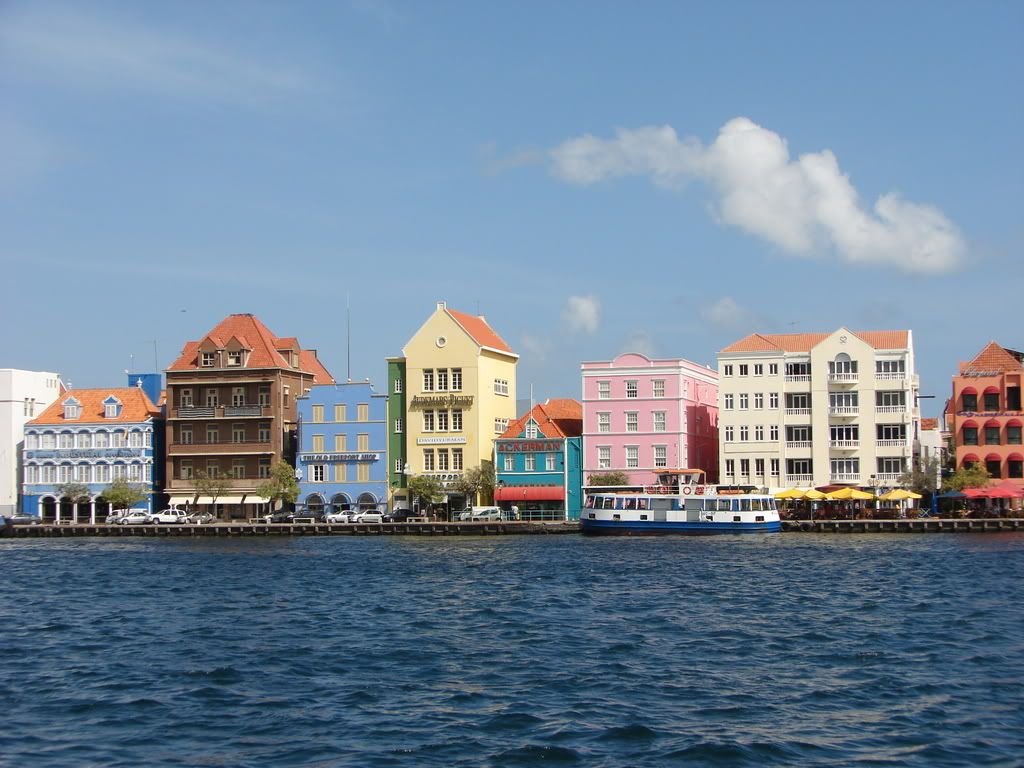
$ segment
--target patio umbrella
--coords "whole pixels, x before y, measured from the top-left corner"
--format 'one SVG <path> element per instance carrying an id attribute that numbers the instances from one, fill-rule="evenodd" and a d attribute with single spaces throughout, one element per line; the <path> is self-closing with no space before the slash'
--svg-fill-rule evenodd
<path id="1" fill-rule="evenodd" d="M 956 499 L 965 498 L 967 494 L 957 491 L 951 491 L 943 493 L 937 495 L 937 498 L 949 498 Z"/>
<path id="2" fill-rule="evenodd" d="M 879 500 L 892 501 L 900 501 L 908 499 L 921 499 L 922 495 L 905 489 L 897 488 L 879 496 Z"/>
<path id="3" fill-rule="evenodd" d="M 780 499 L 799 499 L 804 498 L 805 490 L 798 488 L 792 488 L 775 494 L 775 498 Z"/>
<path id="4" fill-rule="evenodd" d="M 803 498 L 813 500 L 818 500 L 826 498 L 827 494 L 812 488 L 808 490 L 804 493 Z"/>
<path id="5" fill-rule="evenodd" d="M 969 498 L 987 498 L 987 490 L 980 488 L 965 488 L 962 492 L 963 496 Z"/>
<path id="6" fill-rule="evenodd" d="M 826 498 L 834 500 L 866 500 L 873 499 L 874 495 L 852 487 L 848 487 L 826 494 Z"/>

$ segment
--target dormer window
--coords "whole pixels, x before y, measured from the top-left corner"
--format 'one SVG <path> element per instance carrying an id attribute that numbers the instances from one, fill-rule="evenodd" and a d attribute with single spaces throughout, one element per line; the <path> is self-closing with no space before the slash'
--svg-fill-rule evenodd
<path id="1" fill-rule="evenodd" d="M 103 401 L 104 411 L 104 417 L 110 419 L 117 418 L 120 416 L 121 408 L 121 402 L 115 397 L 112 396 Z"/>
<path id="2" fill-rule="evenodd" d="M 64 403 L 64 419 L 79 419 L 81 415 L 81 404 L 75 397 L 70 397 Z"/>
<path id="3" fill-rule="evenodd" d="M 526 427 L 525 433 L 525 437 L 529 439 L 536 439 L 538 436 L 538 427 L 536 423 L 531 420 Z"/>
<path id="4" fill-rule="evenodd" d="M 213 367 L 215 363 L 215 352 L 207 352 L 203 351 L 205 352 L 201 352 L 200 359 L 200 365 L 203 367 Z"/>
<path id="5" fill-rule="evenodd" d="M 227 351 L 227 366 L 232 367 L 240 367 L 242 364 L 242 351 Z"/>

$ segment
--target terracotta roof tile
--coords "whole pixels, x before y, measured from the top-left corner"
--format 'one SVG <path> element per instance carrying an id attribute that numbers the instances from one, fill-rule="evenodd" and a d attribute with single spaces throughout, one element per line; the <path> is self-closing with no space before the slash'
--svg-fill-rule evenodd
<path id="1" fill-rule="evenodd" d="M 979 375 L 1004 372 L 1019 372 L 1023 367 L 1019 354 L 1002 347 L 992 340 L 985 347 L 974 359 L 964 366 L 961 366 L 961 373 Z"/>
<path id="2" fill-rule="evenodd" d="M 939 418 L 922 418 L 920 422 L 921 428 L 924 431 L 931 431 L 939 429 Z"/>
<path id="3" fill-rule="evenodd" d="M 771 351 L 800 352 L 808 352 L 832 334 L 828 333 L 765 334 L 753 333 L 719 351 L 723 353 Z M 909 332 L 905 330 L 875 331 L 852 332 L 875 349 L 905 349 L 909 342 Z"/>
<path id="4" fill-rule="evenodd" d="M 515 354 L 506 342 L 493 330 L 482 316 L 475 316 L 447 308 L 444 310 L 481 346 L 488 347 L 512 354 Z"/>
<path id="5" fill-rule="evenodd" d="M 141 388 L 137 387 L 118 388 L 76 389 L 65 392 L 60 398 L 45 409 L 40 416 L 29 422 L 30 426 L 111 423 L 139 423 L 160 415 L 160 409 L 152 403 Z M 116 397 L 122 404 L 121 414 L 116 418 L 105 418 L 103 401 L 112 396 Z M 64 402 L 73 397 L 81 404 L 81 416 L 77 419 L 64 419 Z"/>
<path id="6" fill-rule="evenodd" d="M 513 421 L 501 436 L 504 440 L 517 438 L 522 434 L 531 418 L 536 422 L 540 432 L 544 437 L 551 438 L 576 437 L 582 435 L 582 405 L 577 401 L 570 399 L 554 399 L 534 406 L 532 410 Z"/>
<path id="7" fill-rule="evenodd" d="M 315 350 L 300 350 L 300 366 L 303 371 L 314 374 L 314 384 L 332 384 L 336 382 L 319 359 Z"/>

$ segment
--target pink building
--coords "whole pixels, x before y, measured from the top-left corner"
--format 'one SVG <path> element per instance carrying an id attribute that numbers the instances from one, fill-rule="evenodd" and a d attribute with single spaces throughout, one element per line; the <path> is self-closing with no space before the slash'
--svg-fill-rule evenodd
<path id="1" fill-rule="evenodd" d="M 584 486 L 592 473 L 620 470 L 626 472 L 632 484 L 651 484 L 661 469 L 704 468 L 710 483 L 718 480 L 718 371 L 682 359 L 652 360 L 641 354 L 626 353 L 609 362 L 582 362 L 583 442 Z"/>

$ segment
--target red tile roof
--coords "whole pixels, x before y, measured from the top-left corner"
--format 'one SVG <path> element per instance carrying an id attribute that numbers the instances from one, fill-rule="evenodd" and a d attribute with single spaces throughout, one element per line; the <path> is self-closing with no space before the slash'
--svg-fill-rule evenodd
<path id="1" fill-rule="evenodd" d="M 550 399 L 544 403 L 535 405 L 531 411 L 512 422 L 501 437 L 505 439 L 519 438 L 531 418 L 536 422 L 540 433 L 549 438 L 576 437 L 582 435 L 582 404 L 572 399 Z"/>
<path id="2" fill-rule="evenodd" d="M 961 365 L 961 374 L 972 375 L 990 375 L 1003 372 L 1019 372 L 1023 369 L 1020 353 L 1002 347 L 991 340 L 978 355 L 969 363 Z"/>
<path id="3" fill-rule="evenodd" d="M 922 418 L 920 422 L 921 428 L 924 431 L 931 431 L 939 429 L 939 418 Z"/>
<path id="4" fill-rule="evenodd" d="M 753 333 L 721 350 L 722 353 L 772 351 L 799 352 L 807 352 L 833 334 L 831 333 L 763 334 Z M 909 342 L 909 332 L 905 330 L 890 330 L 888 331 L 871 331 L 851 332 L 866 343 L 877 349 L 905 349 Z"/>
<path id="5" fill-rule="evenodd" d="M 489 325 L 484 317 L 471 315 L 451 309 L 445 308 L 446 312 L 481 346 L 487 347 L 511 354 L 515 354 L 509 346 Z"/>
<path id="6" fill-rule="evenodd" d="M 279 350 L 300 349 L 295 337 L 278 338 L 254 314 L 231 314 L 213 328 L 202 340 L 187 342 L 178 358 L 169 366 L 168 371 L 196 370 L 200 368 L 198 356 L 200 347 L 207 339 L 220 349 L 232 338 L 236 338 L 249 349 L 244 368 L 280 368 L 294 370 Z M 312 350 L 300 350 L 298 370 L 313 374 L 315 383 L 319 384 L 335 382 Z"/>
<path id="7" fill-rule="evenodd" d="M 127 387 L 126 388 L 76 389 L 65 392 L 60 398 L 45 409 L 41 415 L 27 424 L 34 426 L 109 423 L 139 423 L 160 415 L 160 409 L 152 403 L 140 387 Z M 121 414 L 115 418 L 105 418 L 103 401 L 112 396 L 116 397 L 122 404 Z M 81 416 L 77 419 L 64 419 L 64 403 L 73 396 L 81 406 Z"/>

